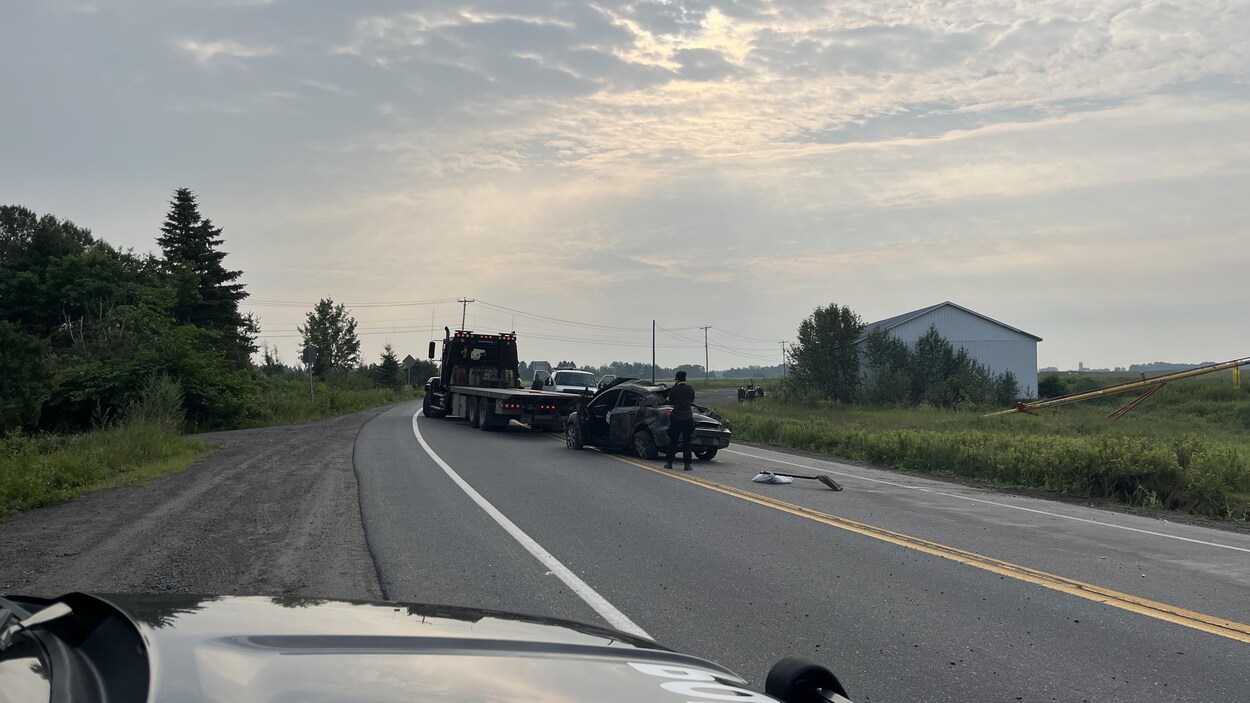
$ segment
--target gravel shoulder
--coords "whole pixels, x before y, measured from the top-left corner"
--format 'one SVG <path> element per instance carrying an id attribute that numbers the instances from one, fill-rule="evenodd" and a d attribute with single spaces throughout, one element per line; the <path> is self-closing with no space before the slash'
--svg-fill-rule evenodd
<path id="1" fill-rule="evenodd" d="M 141 485 L 102 490 L 69 503 L 33 510 L 0 524 L 0 592 L 52 597 L 69 591 L 292 595 L 331 598 L 380 598 L 382 594 L 362 528 L 358 486 L 352 458 L 355 439 L 361 427 L 387 408 L 377 408 L 306 424 L 212 433 L 198 435 L 214 452 L 185 471 Z"/>

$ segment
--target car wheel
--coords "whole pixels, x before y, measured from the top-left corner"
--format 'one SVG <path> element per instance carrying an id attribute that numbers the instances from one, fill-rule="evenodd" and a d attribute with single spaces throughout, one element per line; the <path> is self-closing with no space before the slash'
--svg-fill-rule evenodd
<path id="1" fill-rule="evenodd" d="M 575 424 L 570 424 L 566 429 L 566 447 L 572 450 L 580 450 L 584 448 L 579 427 Z"/>
<path id="2" fill-rule="evenodd" d="M 466 413 L 470 426 L 474 428 L 480 428 L 479 405 L 476 398 L 468 398 L 466 401 Z"/>
<path id="3" fill-rule="evenodd" d="M 700 460 L 708 461 L 714 458 L 718 452 L 718 448 L 712 447 L 714 448 L 695 449 L 694 454 Z"/>
<path id="4" fill-rule="evenodd" d="M 658 455 L 655 442 L 649 431 L 640 428 L 633 436 L 633 443 L 635 452 L 640 458 L 647 459 L 655 459 Z"/>

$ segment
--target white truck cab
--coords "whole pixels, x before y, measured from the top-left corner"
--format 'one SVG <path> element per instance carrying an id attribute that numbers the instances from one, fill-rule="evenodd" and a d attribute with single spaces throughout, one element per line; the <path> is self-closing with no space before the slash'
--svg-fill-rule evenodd
<path id="1" fill-rule="evenodd" d="M 577 393 L 588 392 L 592 394 L 597 391 L 597 379 L 591 372 L 574 369 L 558 368 L 552 371 L 547 381 L 547 385 L 552 389 L 561 392 Z"/>

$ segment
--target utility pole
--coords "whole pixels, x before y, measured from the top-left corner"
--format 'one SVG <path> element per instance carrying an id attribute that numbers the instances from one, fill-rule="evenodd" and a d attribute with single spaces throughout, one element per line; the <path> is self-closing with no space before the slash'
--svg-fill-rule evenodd
<path id="1" fill-rule="evenodd" d="M 461 330 L 465 330 L 465 319 L 467 312 L 467 305 L 470 303 L 475 302 L 475 299 L 460 298 L 457 302 L 462 303 L 462 319 Z"/>
<path id="2" fill-rule="evenodd" d="M 787 357 L 785 347 L 785 340 L 778 343 L 781 345 L 782 358 L 783 380 L 787 375 Z"/>
<path id="3" fill-rule="evenodd" d="M 653 384 L 655 383 L 656 367 L 656 353 L 655 349 L 656 333 L 656 322 L 653 318 L 652 333 L 652 378 L 651 380 Z"/>
<path id="4" fill-rule="evenodd" d="M 702 326 L 701 328 L 705 334 L 705 381 L 710 380 L 710 364 L 708 348 L 708 331 L 711 326 Z"/>

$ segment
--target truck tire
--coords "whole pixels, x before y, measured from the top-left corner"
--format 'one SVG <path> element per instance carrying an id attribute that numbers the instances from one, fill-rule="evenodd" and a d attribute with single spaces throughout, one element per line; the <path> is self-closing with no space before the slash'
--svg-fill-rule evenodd
<path id="1" fill-rule="evenodd" d="M 466 413 L 470 426 L 474 428 L 481 428 L 481 423 L 479 412 L 479 406 L 478 399 L 470 397 L 466 399 Z"/>
<path id="2" fill-rule="evenodd" d="M 657 458 L 658 454 L 655 442 L 649 431 L 645 429 L 641 429 L 636 431 L 633 437 L 633 444 L 635 452 L 641 459 L 653 459 Z"/>
<path id="3" fill-rule="evenodd" d="M 699 460 L 709 461 L 715 457 L 719 448 L 713 447 L 694 450 L 694 454 Z"/>
<path id="4" fill-rule="evenodd" d="M 566 429 L 566 447 L 572 450 L 582 450 L 584 446 L 578 425 L 574 424 L 569 424 Z"/>
<path id="5" fill-rule="evenodd" d="M 488 398 L 483 397 L 478 399 L 477 404 L 477 408 L 478 428 L 485 430 L 490 430 L 499 429 L 501 426 L 496 419 L 492 418 L 492 413 L 490 407 L 491 404 Z"/>
<path id="6" fill-rule="evenodd" d="M 446 416 L 446 412 L 435 408 L 431 399 L 431 395 L 427 394 L 423 400 L 423 415 L 430 418 L 442 418 Z"/>

